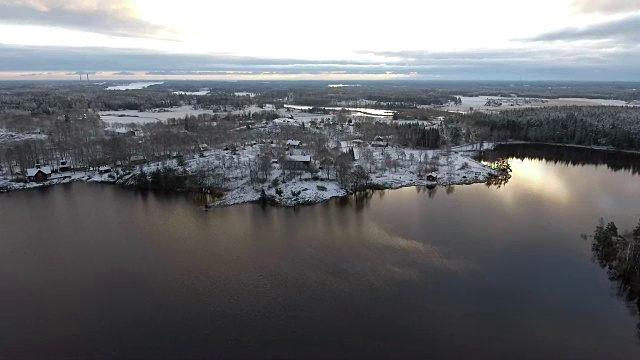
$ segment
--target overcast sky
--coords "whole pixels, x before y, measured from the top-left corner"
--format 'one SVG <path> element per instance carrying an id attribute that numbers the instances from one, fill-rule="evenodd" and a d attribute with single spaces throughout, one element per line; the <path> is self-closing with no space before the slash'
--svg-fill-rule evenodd
<path id="1" fill-rule="evenodd" d="M 294 0 L 203 1 L 197 0 L 0 0 L 0 79 L 72 79 L 77 71 L 94 74 L 94 79 L 132 78 L 259 79 L 413 79 L 488 80 L 591 80 L 640 81 L 640 0 L 459 0 L 455 1 L 407 0 L 385 1 L 325 0 L 321 2 Z"/>

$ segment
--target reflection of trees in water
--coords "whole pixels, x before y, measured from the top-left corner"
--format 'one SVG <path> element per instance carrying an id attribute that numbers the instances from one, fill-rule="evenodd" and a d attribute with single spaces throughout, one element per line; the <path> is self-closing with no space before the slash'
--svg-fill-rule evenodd
<path id="1" fill-rule="evenodd" d="M 384 197 L 385 191 L 383 190 L 376 190 L 368 189 L 353 193 L 352 195 L 346 196 L 341 197 L 336 200 L 337 204 L 342 207 L 352 207 L 358 210 L 362 210 L 370 204 L 371 200 L 375 194 L 378 194 L 380 198 Z"/>
<path id="2" fill-rule="evenodd" d="M 601 267 L 607 271 L 608 277 L 615 285 L 617 296 L 623 299 L 631 311 L 636 315 L 640 313 L 640 221 L 633 233 L 619 234 L 616 226 L 612 221 L 605 226 L 602 219 L 600 225 L 596 227 L 592 241 L 592 248 L 594 259 Z M 636 329 L 638 338 L 640 339 L 640 322 Z"/>
<path id="3" fill-rule="evenodd" d="M 505 173 L 505 174 L 498 176 L 493 176 L 489 177 L 485 183 L 486 187 L 495 187 L 499 189 L 506 185 L 509 181 L 511 179 L 511 175 L 509 173 Z"/>
<path id="4" fill-rule="evenodd" d="M 630 171 L 634 174 L 640 174 L 640 154 L 636 153 L 602 150 L 587 148 L 541 144 L 508 144 L 504 145 L 498 145 L 494 151 L 489 151 L 483 152 L 480 156 L 480 160 L 492 162 L 500 158 L 516 158 L 522 160 L 526 159 L 543 160 L 555 163 L 560 163 L 574 165 L 606 165 L 610 170 L 615 171 L 625 170 Z"/>

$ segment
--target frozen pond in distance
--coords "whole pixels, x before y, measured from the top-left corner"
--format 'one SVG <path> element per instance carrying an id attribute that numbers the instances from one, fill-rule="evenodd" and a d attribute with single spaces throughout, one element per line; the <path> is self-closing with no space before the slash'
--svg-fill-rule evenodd
<path id="1" fill-rule="evenodd" d="M 105 90 L 132 90 L 143 89 L 153 85 L 160 85 L 165 83 L 163 82 L 136 82 L 125 85 L 120 85 L 107 87 Z"/>

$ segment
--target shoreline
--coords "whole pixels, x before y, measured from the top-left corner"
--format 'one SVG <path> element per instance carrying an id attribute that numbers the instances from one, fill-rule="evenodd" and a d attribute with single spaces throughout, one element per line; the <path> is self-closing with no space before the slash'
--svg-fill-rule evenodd
<path id="1" fill-rule="evenodd" d="M 510 141 L 506 142 L 485 143 L 486 148 L 482 150 L 476 148 L 477 144 L 468 144 L 452 147 L 451 161 L 453 165 L 446 167 L 442 159 L 435 173 L 438 178 L 434 181 L 429 181 L 415 171 L 418 165 L 414 162 L 406 162 L 394 170 L 389 169 L 370 172 L 370 179 L 360 186 L 358 191 L 340 186 L 337 180 L 316 175 L 306 174 L 287 178 L 278 170 L 267 180 L 261 183 L 251 183 L 245 178 L 230 179 L 226 185 L 221 197 L 204 201 L 202 207 L 207 208 L 218 208 L 241 204 L 265 202 L 271 206 L 288 207 L 304 206 L 317 204 L 333 199 L 352 195 L 364 190 L 393 190 L 408 187 L 466 185 L 484 183 L 497 174 L 494 170 L 474 159 L 473 156 L 484 150 L 491 150 L 500 145 L 542 145 L 560 147 L 572 147 L 607 152 L 614 152 L 640 154 L 640 151 L 626 150 L 570 144 L 560 144 L 520 141 Z M 135 170 L 122 174 L 120 169 L 114 169 L 119 176 L 113 173 L 99 174 L 94 171 L 63 173 L 46 182 L 40 183 L 18 183 L 9 181 L 10 176 L 0 177 L 0 194 L 33 189 L 40 189 L 52 186 L 77 182 L 96 183 L 117 185 L 125 189 L 134 189 L 126 182 L 137 174 Z M 144 191 L 153 190 L 181 193 L 203 194 L 203 192 L 194 188 L 185 189 L 139 189 Z M 402 149 L 407 152 L 439 154 L 441 150 Z M 147 173 L 158 167 L 158 163 L 149 163 L 145 168 Z M 270 184 L 277 179 L 284 179 L 275 186 Z M 192 161 L 197 165 L 197 159 Z"/>
<path id="2" fill-rule="evenodd" d="M 357 192 L 353 188 L 388 190 L 414 186 L 441 186 L 483 183 L 496 173 L 493 169 L 473 159 L 477 152 L 470 149 L 468 144 L 446 155 L 437 150 L 428 150 L 395 148 L 407 154 L 402 159 L 394 160 L 396 165 L 379 167 L 380 163 L 369 169 L 368 178 L 362 179 L 359 185 L 350 181 L 339 183 L 337 175 L 318 170 L 314 172 L 291 173 L 276 166 L 269 177 L 260 182 L 252 181 L 246 176 L 229 177 L 222 186 L 223 192 L 221 197 L 213 198 L 203 197 L 202 201 L 204 208 L 223 207 L 239 204 L 265 201 L 272 205 L 288 207 L 317 204 L 331 199 L 350 195 Z M 50 180 L 42 183 L 12 183 L 10 177 L 0 178 L 0 193 L 41 188 L 80 181 L 118 185 L 124 188 L 135 188 L 130 181 L 140 174 L 140 170 L 132 170 L 124 173 L 119 167 L 111 173 L 98 174 L 93 171 L 57 174 Z M 185 169 L 196 171 L 207 162 L 209 157 L 215 156 L 216 151 L 211 151 L 207 157 L 187 161 Z M 427 163 L 420 160 L 422 155 L 433 157 L 435 169 L 431 174 L 437 178 L 427 180 Z M 183 189 L 166 189 L 163 191 L 209 195 L 198 188 L 191 187 Z M 147 176 L 160 167 L 160 163 L 149 163 L 143 169 Z M 393 149 L 389 148 L 388 152 L 394 154 Z M 170 167 L 178 166 L 170 163 Z M 207 186 L 210 190 L 215 187 Z M 354 166 L 360 162 L 355 161 Z"/>

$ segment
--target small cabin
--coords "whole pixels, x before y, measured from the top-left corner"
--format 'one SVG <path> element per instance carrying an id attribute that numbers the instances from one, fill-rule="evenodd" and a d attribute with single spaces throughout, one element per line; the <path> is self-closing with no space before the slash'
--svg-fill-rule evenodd
<path id="1" fill-rule="evenodd" d="M 287 147 L 291 147 L 296 148 L 300 146 L 301 145 L 301 141 L 299 140 L 287 140 L 286 145 Z"/>
<path id="2" fill-rule="evenodd" d="M 105 174 L 110 173 L 112 172 L 112 168 L 109 166 L 100 166 L 98 169 L 98 173 L 101 174 Z"/>
<path id="3" fill-rule="evenodd" d="M 433 172 L 426 175 L 426 180 L 430 182 L 436 182 L 437 180 L 437 173 Z"/>
<path id="4" fill-rule="evenodd" d="M 388 147 L 389 143 L 384 138 L 380 136 L 377 136 L 373 139 L 375 140 L 371 142 L 371 147 L 381 147 L 385 148 Z"/>
<path id="5" fill-rule="evenodd" d="M 41 166 L 40 164 L 36 164 L 34 168 L 26 169 L 26 175 L 29 182 L 44 182 L 48 180 L 51 176 L 52 172 L 50 166 Z"/>
<path id="6" fill-rule="evenodd" d="M 209 150 L 209 146 L 206 144 L 199 144 L 199 146 L 198 147 L 200 152 L 208 151 Z"/>
<path id="7" fill-rule="evenodd" d="M 292 169 L 301 170 L 306 170 L 310 168 L 311 164 L 311 156 L 309 155 L 289 155 L 286 157 L 287 167 L 288 167 Z"/>
<path id="8" fill-rule="evenodd" d="M 137 165 L 142 164 L 146 162 L 146 158 L 144 156 L 140 155 L 132 155 L 129 160 L 130 164 Z"/>
<path id="9" fill-rule="evenodd" d="M 71 171 L 71 167 L 69 162 L 66 160 L 63 159 L 59 161 L 58 171 L 61 172 L 67 172 Z"/>

